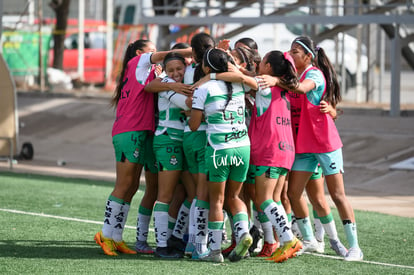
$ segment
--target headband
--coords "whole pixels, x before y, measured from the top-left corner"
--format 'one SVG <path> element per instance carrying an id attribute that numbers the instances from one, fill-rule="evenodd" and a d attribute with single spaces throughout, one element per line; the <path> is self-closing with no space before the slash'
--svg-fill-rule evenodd
<path id="1" fill-rule="evenodd" d="M 315 56 L 314 52 L 307 47 L 304 43 L 299 40 L 295 40 L 294 42 L 299 44 L 306 50 L 310 53 L 311 53 L 312 57 L 315 58 Z"/>
<path id="2" fill-rule="evenodd" d="M 210 52 L 214 49 L 212 48 L 208 50 L 206 56 L 207 61 L 210 67 L 214 69 L 215 71 L 219 71 L 218 69 L 214 67 L 210 61 L 209 56 Z"/>
<path id="3" fill-rule="evenodd" d="M 247 62 L 244 55 L 243 51 L 239 48 L 236 48 L 236 51 L 238 51 L 242 57 L 243 61 L 243 63 L 246 63 L 247 65 Z"/>

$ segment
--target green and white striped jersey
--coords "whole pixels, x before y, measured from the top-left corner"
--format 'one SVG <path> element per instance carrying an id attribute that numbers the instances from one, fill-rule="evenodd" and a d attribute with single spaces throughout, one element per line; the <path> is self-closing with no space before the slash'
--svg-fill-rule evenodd
<path id="1" fill-rule="evenodd" d="M 177 93 L 173 91 L 166 91 L 158 93 L 159 122 L 155 134 L 156 136 L 163 134 L 167 131 L 171 138 L 175 139 L 182 140 L 186 117 L 182 112 L 184 110 L 191 110 L 185 105 L 186 96 Z M 162 82 L 176 82 L 168 77 L 164 77 Z"/>
<path id="2" fill-rule="evenodd" d="M 232 97 L 226 106 L 228 92 L 224 81 L 216 80 L 211 80 L 200 86 L 194 93 L 193 97 L 192 108 L 204 111 L 205 119 L 207 123 L 207 129 L 206 131 L 209 144 L 216 150 L 246 146 L 250 145 L 245 119 L 245 90 L 243 86 L 237 83 L 232 83 L 233 89 Z"/>
<path id="3" fill-rule="evenodd" d="M 186 67 L 186 69 L 183 82 L 190 85 L 194 84 L 194 81 L 193 81 L 195 69 L 197 65 L 194 63 Z M 204 122 L 202 122 L 197 130 L 198 131 L 205 131 L 207 127 L 206 123 Z M 188 125 L 188 123 L 187 123 L 189 118 L 187 118 L 186 125 L 184 131 L 185 132 L 191 132 L 191 130 Z"/>

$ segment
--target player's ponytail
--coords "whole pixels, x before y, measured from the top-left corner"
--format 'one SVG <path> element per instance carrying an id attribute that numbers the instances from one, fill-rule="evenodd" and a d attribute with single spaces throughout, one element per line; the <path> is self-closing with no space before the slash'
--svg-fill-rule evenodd
<path id="1" fill-rule="evenodd" d="M 323 73 L 325 77 L 326 81 L 326 91 L 325 95 L 323 99 L 331 104 L 334 108 L 342 99 L 340 91 L 340 87 L 335 69 L 334 68 L 326 54 L 323 48 L 318 47 L 315 49 L 316 53 L 316 57 L 315 61 L 316 65 Z"/>
<path id="2" fill-rule="evenodd" d="M 117 85 L 115 89 L 114 94 L 111 100 L 111 106 L 116 107 L 121 96 L 121 92 L 124 84 L 124 78 L 126 71 L 128 62 L 137 55 L 135 51 L 140 50 L 142 51 L 145 46 L 150 42 L 149 40 L 139 39 L 134 42 L 129 44 L 126 49 L 123 61 L 122 68 L 120 75 L 117 80 Z"/>
<path id="3" fill-rule="evenodd" d="M 215 42 L 214 40 L 209 34 L 205 33 L 199 33 L 195 35 L 194 35 L 192 39 L 191 40 L 191 45 L 193 52 L 194 61 L 196 62 L 196 66 L 194 72 L 193 82 L 195 83 L 196 82 L 204 76 L 204 72 L 203 72 L 201 64 L 203 60 L 203 57 L 205 53 L 208 49 L 216 47 L 215 46 Z"/>

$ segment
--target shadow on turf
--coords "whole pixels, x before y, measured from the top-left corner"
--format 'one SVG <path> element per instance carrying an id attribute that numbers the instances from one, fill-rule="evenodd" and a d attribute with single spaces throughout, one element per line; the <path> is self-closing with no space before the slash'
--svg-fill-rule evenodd
<path id="1" fill-rule="evenodd" d="M 112 257 L 105 255 L 99 245 L 92 241 L 88 242 L 80 241 L 57 241 L 21 240 L 0 240 L 0 258 L 28 258 L 51 259 L 101 259 L 118 258 L 124 260 L 135 260 L 140 259 L 151 260 L 155 260 L 159 261 L 159 258 L 156 258 L 152 255 L 138 254 L 134 255 L 126 254 L 121 254 L 117 257 Z"/>

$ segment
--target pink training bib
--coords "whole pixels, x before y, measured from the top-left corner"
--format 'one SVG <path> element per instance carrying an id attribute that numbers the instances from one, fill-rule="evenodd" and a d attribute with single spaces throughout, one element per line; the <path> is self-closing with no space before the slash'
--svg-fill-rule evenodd
<path id="1" fill-rule="evenodd" d="M 152 93 L 148 93 L 144 91 L 145 85 L 155 78 L 154 67 L 150 72 L 148 77 L 143 84 L 138 82 L 135 75 L 135 71 L 141 56 L 137 56 L 130 60 L 127 65 L 127 70 L 123 80 L 124 84 L 121 93 L 121 97 L 118 102 L 115 121 L 113 125 L 112 136 L 125 132 L 136 131 L 142 131 L 146 130 L 155 131 L 154 96 Z"/>
<path id="2" fill-rule="evenodd" d="M 250 163 L 259 166 L 265 166 L 280 167 L 290 169 L 293 163 L 295 154 L 295 150 L 292 133 L 291 122 L 290 103 L 288 97 L 288 92 L 278 87 L 271 87 L 272 98 L 269 107 L 261 116 L 257 116 L 257 108 L 255 103 L 253 108 L 253 112 L 248 132 L 251 142 L 251 150 Z"/>
<path id="3" fill-rule="evenodd" d="M 319 105 L 315 105 L 310 102 L 305 94 L 305 96 L 300 97 L 302 102 L 299 125 L 297 134 L 296 147 L 296 153 L 325 153 L 334 151 L 342 147 L 342 143 L 335 124 L 331 116 L 326 113 L 321 113 Z M 320 70 L 316 67 L 312 67 L 305 71 L 300 81 L 303 81 L 306 77 L 307 72 L 310 70 Z M 322 98 L 325 94 L 326 88 L 325 89 Z"/>

